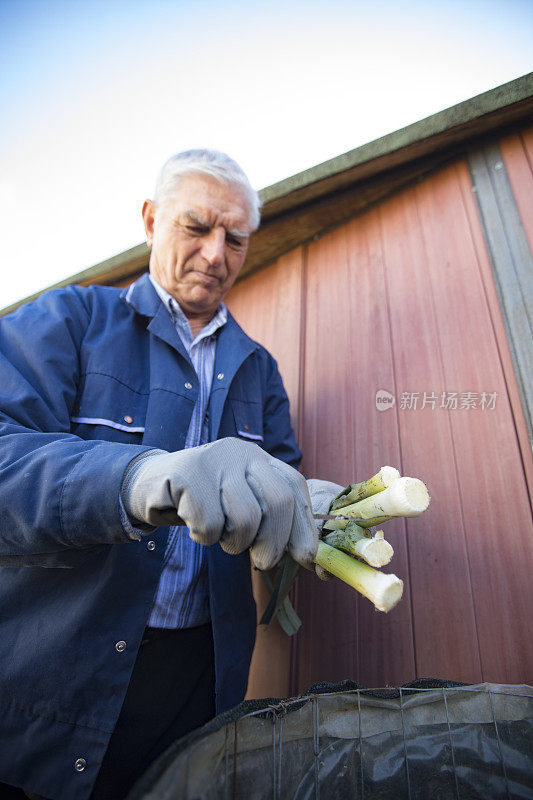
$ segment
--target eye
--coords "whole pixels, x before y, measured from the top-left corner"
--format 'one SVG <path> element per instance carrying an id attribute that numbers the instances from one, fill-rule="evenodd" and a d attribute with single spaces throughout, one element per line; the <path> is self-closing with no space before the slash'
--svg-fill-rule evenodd
<path id="1" fill-rule="evenodd" d="M 187 231 L 193 234 L 198 235 L 205 235 L 209 230 L 208 226 L 194 225 L 196 224 L 185 225 Z"/>
<path id="2" fill-rule="evenodd" d="M 239 249 L 243 247 L 244 241 L 230 234 L 226 234 L 226 241 L 228 245 L 235 249 Z"/>

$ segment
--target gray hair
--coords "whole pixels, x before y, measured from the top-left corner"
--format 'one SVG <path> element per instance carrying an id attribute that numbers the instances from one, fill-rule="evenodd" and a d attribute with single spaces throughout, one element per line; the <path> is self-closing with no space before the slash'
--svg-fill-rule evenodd
<path id="1" fill-rule="evenodd" d="M 253 189 L 245 173 L 237 163 L 224 153 L 215 150 L 201 149 L 194 149 L 175 154 L 166 161 L 162 168 L 157 181 L 153 199 L 156 209 L 175 194 L 182 178 L 193 175 L 202 174 L 210 175 L 223 184 L 237 186 L 243 191 L 248 203 L 251 231 L 258 229 L 260 220 L 261 202 L 257 191 Z"/>

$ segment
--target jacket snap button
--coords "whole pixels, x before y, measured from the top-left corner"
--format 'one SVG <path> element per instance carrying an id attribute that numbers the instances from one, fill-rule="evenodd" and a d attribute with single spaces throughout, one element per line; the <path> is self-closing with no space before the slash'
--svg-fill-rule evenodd
<path id="1" fill-rule="evenodd" d="M 189 390 L 192 389 L 192 384 L 189 382 L 185 382 L 184 387 Z"/>
<path id="2" fill-rule="evenodd" d="M 151 551 L 153 551 L 154 550 L 156 546 L 154 541 L 149 541 L 147 544 L 147 549 Z"/>
<path id="3" fill-rule="evenodd" d="M 219 380 L 223 380 L 224 376 L 224 373 L 220 372 L 219 374 L 218 372 L 217 379 Z"/>
<path id="4" fill-rule="evenodd" d="M 123 419 L 124 419 L 125 422 L 130 424 L 133 422 L 133 418 L 129 415 L 125 415 Z"/>
<path id="5" fill-rule="evenodd" d="M 83 758 L 78 758 L 75 762 L 75 770 L 79 772 L 83 772 L 85 770 L 86 766 L 86 760 Z"/>
<path id="6" fill-rule="evenodd" d="M 118 653 L 119 652 L 123 652 L 126 648 L 126 642 L 121 640 L 116 643 L 115 647 Z"/>

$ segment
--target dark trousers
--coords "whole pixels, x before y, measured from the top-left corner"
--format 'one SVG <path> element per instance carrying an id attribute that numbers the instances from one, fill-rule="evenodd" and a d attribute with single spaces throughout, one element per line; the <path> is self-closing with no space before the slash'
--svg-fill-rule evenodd
<path id="1" fill-rule="evenodd" d="M 213 639 L 211 625 L 207 624 L 199 627 L 181 630 L 147 629 L 141 644 L 123 706 L 95 785 L 91 800 L 119 800 L 124 797 L 136 781 L 165 749 L 176 740 L 210 720 L 215 714 L 215 685 Z"/>
<path id="2" fill-rule="evenodd" d="M 215 717 L 215 684 L 212 628 L 210 623 L 196 628 L 177 630 L 146 629 L 116 727 L 111 738 L 90 800 L 123 800 L 135 782 L 161 753 L 176 740 Z M 0 783 L 0 800 L 27 800 L 28 796 L 38 799 L 37 795 L 26 795 L 23 790 Z"/>

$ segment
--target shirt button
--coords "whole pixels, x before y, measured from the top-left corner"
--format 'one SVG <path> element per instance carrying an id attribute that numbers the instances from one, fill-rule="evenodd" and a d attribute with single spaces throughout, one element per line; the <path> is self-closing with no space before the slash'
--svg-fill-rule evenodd
<path id="1" fill-rule="evenodd" d="M 118 641 L 115 645 L 117 652 L 123 652 L 126 648 L 126 642 L 121 640 L 122 641 Z"/>
<path id="2" fill-rule="evenodd" d="M 126 423 L 130 424 L 133 422 L 133 418 L 129 415 L 125 415 L 123 418 Z"/>
<path id="3" fill-rule="evenodd" d="M 219 374 L 218 372 L 217 379 L 219 380 L 223 380 L 224 376 L 224 373 L 220 372 Z"/>
<path id="4" fill-rule="evenodd" d="M 189 382 L 185 382 L 184 387 L 189 390 L 192 389 L 192 384 Z"/>
<path id="5" fill-rule="evenodd" d="M 85 770 L 86 766 L 86 760 L 83 758 L 77 758 L 74 765 L 75 766 L 75 770 L 79 772 L 83 772 Z"/>
<path id="6" fill-rule="evenodd" d="M 155 542 L 151 540 L 147 544 L 147 548 L 149 551 L 153 551 L 154 550 L 156 546 Z"/>

